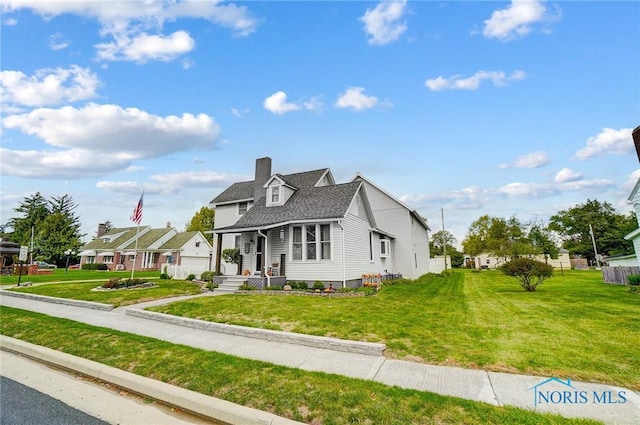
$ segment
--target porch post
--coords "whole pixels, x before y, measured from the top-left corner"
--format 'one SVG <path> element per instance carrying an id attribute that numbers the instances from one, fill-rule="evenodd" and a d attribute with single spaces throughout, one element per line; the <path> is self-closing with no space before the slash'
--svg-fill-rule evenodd
<path id="1" fill-rule="evenodd" d="M 215 262 L 216 260 L 215 271 L 218 276 L 219 275 L 221 274 L 220 270 L 221 266 L 221 262 L 222 242 L 222 233 L 218 233 L 217 236 L 216 253 L 216 257 Z"/>

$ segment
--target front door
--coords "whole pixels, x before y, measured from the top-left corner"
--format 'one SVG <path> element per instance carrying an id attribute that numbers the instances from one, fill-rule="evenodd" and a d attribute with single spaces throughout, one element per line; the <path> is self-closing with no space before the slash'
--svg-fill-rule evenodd
<path id="1" fill-rule="evenodd" d="M 261 268 L 262 264 L 263 252 L 263 244 L 264 238 L 263 238 L 259 236 L 257 237 L 256 250 L 256 271 L 261 273 L 262 272 Z"/>

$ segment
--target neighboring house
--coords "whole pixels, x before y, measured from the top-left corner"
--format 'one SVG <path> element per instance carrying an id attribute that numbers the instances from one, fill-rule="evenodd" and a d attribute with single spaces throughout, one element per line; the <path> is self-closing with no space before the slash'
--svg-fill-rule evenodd
<path id="1" fill-rule="evenodd" d="M 274 283 L 271 276 L 281 278 L 275 282 L 292 281 L 323 282 L 327 287 L 329 283 L 345 287 L 360 286 L 363 275 L 384 275 L 401 274 L 407 278 L 417 278 L 429 271 L 429 226 L 416 212 L 359 174 L 347 183 L 337 184 L 329 168 L 284 175 L 271 173 L 271 157 L 256 160 L 255 180 L 236 183 L 230 186 L 211 201 L 210 205 L 216 209 L 214 233 L 214 255 L 215 271 L 227 276 L 236 274 L 236 270 L 256 276 L 267 277 L 268 284 Z M 222 258 L 222 251 L 229 248 L 239 248 L 241 256 L 240 265 L 225 263 Z"/>
<path id="2" fill-rule="evenodd" d="M 631 254 L 627 255 L 620 255 L 603 258 L 605 262 L 608 267 L 631 267 L 633 266 L 638 267 L 638 260 L 635 254 Z"/>
<path id="3" fill-rule="evenodd" d="M 103 228 L 99 226 L 98 235 L 95 239 L 84 246 L 79 254 L 81 264 L 92 263 L 106 264 L 110 270 L 131 270 L 134 265 L 136 270 L 162 270 L 167 266 L 171 266 L 175 272 L 177 266 L 200 272 L 209 270 L 211 251 L 211 246 L 201 232 L 179 232 L 169 225 L 164 228 L 153 229 L 149 226 L 121 228 L 113 229 L 105 233 Z"/>
<path id="4" fill-rule="evenodd" d="M 509 261 L 509 258 L 499 257 L 485 253 L 475 257 L 465 256 L 465 264 L 469 264 L 473 265 L 473 268 L 482 269 L 495 269 Z M 530 258 L 548 264 L 557 269 L 565 269 L 570 270 L 572 265 L 568 250 L 564 249 L 559 249 L 558 259 L 552 259 L 550 256 L 542 254 L 532 254 L 522 255 L 521 257 Z"/>
<path id="5" fill-rule="evenodd" d="M 627 201 L 632 204 L 635 211 L 639 227 L 640 225 L 640 177 L 634 187 Z M 640 266 L 640 226 L 639 228 L 626 235 L 625 239 L 632 241 L 634 249 L 636 259 L 635 266 Z"/>

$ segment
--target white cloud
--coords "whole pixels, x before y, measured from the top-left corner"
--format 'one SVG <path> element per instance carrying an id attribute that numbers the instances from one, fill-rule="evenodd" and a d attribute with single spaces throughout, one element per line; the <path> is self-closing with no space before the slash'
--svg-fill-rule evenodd
<path id="1" fill-rule="evenodd" d="M 401 20 L 405 12 L 406 0 L 392 0 L 390 1 L 384 1 L 380 3 L 373 9 L 367 9 L 365 13 L 359 20 L 364 23 L 364 27 L 365 31 L 369 37 L 368 43 L 372 45 L 382 45 L 390 43 L 397 40 L 407 29 L 406 23 Z"/>
<path id="2" fill-rule="evenodd" d="M 195 115 L 186 113 L 179 117 L 173 115 L 162 117 L 150 114 L 137 108 L 122 108 L 116 105 L 100 105 L 91 103 L 81 108 L 76 108 L 69 106 L 58 109 L 41 108 L 19 115 L 11 115 L 1 120 L 5 128 L 20 130 L 24 134 L 36 137 L 59 150 L 43 151 L 10 151 L 5 149 L 1 158 L 2 172 L 7 175 L 34 176 L 57 178 L 82 175 L 98 175 L 108 171 L 124 169 L 131 165 L 131 161 L 144 158 L 154 158 L 173 153 L 197 149 L 212 149 L 220 133 L 219 125 L 210 117 L 204 114 Z"/>
<path id="3" fill-rule="evenodd" d="M 98 58 L 103 60 L 114 61 L 130 61 L 140 63 L 144 63 L 150 61 L 162 61 L 166 62 L 171 61 L 183 54 L 190 52 L 195 46 L 195 42 L 186 31 L 177 31 L 169 36 L 157 35 L 151 35 L 144 33 L 138 34 L 133 38 L 123 35 L 117 37 L 115 41 L 110 43 L 101 43 L 96 45 Z"/>
<path id="4" fill-rule="evenodd" d="M 517 157 L 515 161 L 510 164 L 503 164 L 499 165 L 499 168 L 539 168 L 550 163 L 550 159 L 547 153 L 543 151 L 538 151 Z"/>
<path id="5" fill-rule="evenodd" d="M 508 75 L 503 71 L 479 71 L 470 77 L 464 78 L 458 74 L 448 78 L 439 75 L 437 78 L 426 80 L 425 84 L 431 91 L 454 90 L 477 90 L 484 79 L 490 81 L 496 86 L 505 86 L 508 82 L 522 80 L 526 77 L 526 73 L 521 70 L 517 70 Z"/>
<path id="6" fill-rule="evenodd" d="M 615 154 L 624 155 L 633 152 L 634 148 L 631 128 L 624 128 L 619 130 L 608 128 L 603 128 L 601 132 L 595 136 L 588 138 L 586 146 L 576 152 L 575 157 L 580 160 L 584 160 L 607 154 Z"/>
<path id="7" fill-rule="evenodd" d="M 37 151 L 33 150 L 23 151 L 0 148 L 0 162 L 2 175 L 18 176 L 28 178 L 47 178 L 64 179 L 97 176 L 126 168 L 130 164 L 130 160 L 118 155 L 100 155 L 100 160 L 96 161 L 96 154 L 89 149 L 81 149 Z"/>
<path id="8" fill-rule="evenodd" d="M 49 47 L 53 50 L 62 50 L 68 47 L 70 43 L 70 41 L 64 37 L 61 33 L 54 33 L 56 34 L 52 34 L 49 38 Z"/>
<path id="9" fill-rule="evenodd" d="M 134 181 L 114 181 L 106 180 L 97 182 L 96 187 L 112 193 L 133 194 L 138 193 L 144 189 L 146 193 L 163 194 L 173 194 L 181 192 L 183 189 L 198 188 L 224 188 L 235 182 L 250 180 L 253 176 L 243 176 L 219 173 L 212 171 L 196 171 L 194 172 L 184 172 L 178 173 L 156 174 L 151 176 L 152 182 L 141 183 Z"/>
<path id="10" fill-rule="evenodd" d="M 339 108 L 351 108 L 357 110 L 371 109 L 372 108 L 379 104 L 379 99 L 374 96 L 366 96 L 364 93 L 365 89 L 362 87 L 349 87 L 345 92 L 339 95 L 334 105 Z"/>
<path id="11" fill-rule="evenodd" d="M 247 109 L 241 110 L 237 108 L 231 108 L 231 114 L 238 118 L 241 118 L 246 115 L 250 112 L 250 109 Z"/>
<path id="12" fill-rule="evenodd" d="M 502 41 L 509 41 L 526 35 L 530 33 L 534 24 L 542 22 L 553 22 L 560 18 L 561 13 L 556 6 L 556 14 L 550 13 L 541 0 L 513 0 L 507 8 L 495 10 L 492 14 L 490 18 L 484 21 L 483 35 L 488 38 L 496 38 Z M 542 32 L 549 33 L 548 27 Z"/>
<path id="13" fill-rule="evenodd" d="M 558 172 L 553 180 L 557 183 L 565 183 L 577 181 L 582 179 L 582 174 L 565 167 Z"/>
<path id="14" fill-rule="evenodd" d="M 238 36 L 245 36 L 254 32 L 259 21 L 252 17 L 246 7 L 228 3 L 222 4 L 218 1 L 207 1 L 193 0 L 173 1 L 153 0 L 120 2 L 116 7 L 109 1 L 56 1 L 24 0 L 19 2 L 4 0 L 0 0 L 3 14 L 22 9 L 29 9 L 47 19 L 66 14 L 72 14 L 96 20 L 101 24 L 100 36 L 110 38 L 114 41 L 98 44 L 98 57 L 103 60 L 129 60 L 142 63 L 148 60 L 157 60 L 168 61 L 192 49 L 195 42 L 185 31 L 177 31 L 168 36 L 161 33 L 165 22 L 181 19 L 204 19 L 216 24 L 230 29 Z M 148 35 L 150 30 L 157 34 Z"/>
<path id="15" fill-rule="evenodd" d="M 630 193 L 630 192 L 635 186 L 640 179 L 640 169 L 638 169 L 633 172 L 629 174 L 627 179 L 623 186 L 624 192 L 626 193 Z"/>
<path id="16" fill-rule="evenodd" d="M 290 112 L 300 110 L 302 106 L 292 103 L 287 103 L 287 94 L 283 91 L 278 91 L 265 99 L 263 103 L 264 108 L 269 111 L 276 114 L 281 115 Z"/>
<path id="17" fill-rule="evenodd" d="M 36 71 L 35 75 L 28 76 L 19 71 L 0 71 L 0 89 L 3 103 L 33 107 L 56 105 L 63 103 L 89 99 L 96 96 L 96 90 L 100 82 L 97 76 L 88 69 L 74 65 L 67 69 L 58 68 L 54 69 L 43 69 Z"/>
<path id="18" fill-rule="evenodd" d="M 133 158 L 149 158 L 158 157 L 169 153 L 199 148 L 211 148 L 219 135 L 219 126 L 212 118 L 204 114 L 195 115 L 186 113 L 180 117 L 172 115 L 161 117 L 136 108 L 122 108 L 116 105 L 102 105 L 91 103 L 81 108 L 68 106 L 58 109 L 41 108 L 19 115 L 12 115 L 3 119 L 3 125 L 8 128 L 19 129 L 24 133 L 41 139 L 50 145 L 65 148 L 86 149 L 123 155 Z"/>
<path id="19" fill-rule="evenodd" d="M 558 192 L 558 188 L 548 184 L 540 183 L 526 183 L 514 182 L 503 186 L 497 189 L 497 193 L 501 195 L 505 195 L 509 197 L 527 197 L 540 198 L 556 194 Z"/>

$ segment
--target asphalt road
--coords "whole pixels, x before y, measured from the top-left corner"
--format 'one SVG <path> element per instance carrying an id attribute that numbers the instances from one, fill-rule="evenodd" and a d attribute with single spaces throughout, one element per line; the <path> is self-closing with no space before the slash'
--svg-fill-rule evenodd
<path id="1" fill-rule="evenodd" d="M 3 376 L 0 376 L 0 424 L 5 425 L 109 425 L 107 423 L 69 406 L 58 400 Z"/>

